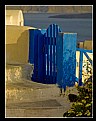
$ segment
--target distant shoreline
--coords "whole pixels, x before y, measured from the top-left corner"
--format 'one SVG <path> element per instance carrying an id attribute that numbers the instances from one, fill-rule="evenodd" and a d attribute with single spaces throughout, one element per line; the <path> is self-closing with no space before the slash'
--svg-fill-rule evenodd
<path id="1" fill-rule="evenodd" d="M 78 13 L 80 14 L 74 13 L 76 14 L 60 14 L 52 16 L 49 16 L 49 18 L 65 18 L 63 19 L 68 18 L 70 19 L 71 18 L 83 18 L 81 19 L 86 18 L 92 18 L 92 13 Z"/>

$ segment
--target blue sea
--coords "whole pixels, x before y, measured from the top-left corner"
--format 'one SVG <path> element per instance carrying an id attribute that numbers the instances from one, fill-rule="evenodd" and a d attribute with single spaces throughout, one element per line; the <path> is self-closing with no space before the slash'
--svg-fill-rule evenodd
<path id="1" fill-rule="evenodd" d="M 24 13 L 24 25 L 26 26 L 30 26 L 42 29 L 47 29 L 49 25 L 54 23 L 58 25 L 59 25 L 59 26 L 63 32 L 70 32 L 77 33 L 77 41 L 93 40 L 92 39 L 92 18 L 49 18 L 49 16 L 57 15 L 59 14 L 47 13 Z"/>

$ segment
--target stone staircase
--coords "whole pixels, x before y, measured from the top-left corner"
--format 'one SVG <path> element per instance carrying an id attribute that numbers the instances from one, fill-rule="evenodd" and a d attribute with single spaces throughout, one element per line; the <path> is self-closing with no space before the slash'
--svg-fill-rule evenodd
<path id="1" fill-rule="evenodd" d="M 34 66 L 30 64 L 13 64 L 15 65 L 11 64 L 7 64 L 6 67 L 6 82 L 8 83 L 12 82 L 10 83 L 19 82 L 21 79 L 22 81 L 22 78 L 26 79 L 31 80 L 31 75 L 33 72 Z"/>
<path id="2" fill-rule="evenodd" d="M 27 65 L 7 65 L 6 68 L 6 117 L 58 117 L 63 116 L 63 113 L 69 109 L 71 104 L 68 99 L 67 97 L 68 93 L 67 92 L 69 91 L 66 91 L 66 96 L 64 97 L 59 95 L 59 91 L 60 91 L 56 84 L 46 84 L 38 83 L 31 81 L 31 75 L 33 71 L 33 66 L 29 64 L 25 64 Z M 70 90 L 74 92 L 76 93 L 76 88 L 71 88 Z"/>

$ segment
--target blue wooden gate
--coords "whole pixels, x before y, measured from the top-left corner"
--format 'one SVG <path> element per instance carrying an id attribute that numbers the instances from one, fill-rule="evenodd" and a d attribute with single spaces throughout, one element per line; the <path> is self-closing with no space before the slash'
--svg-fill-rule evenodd
<path id="1" fill-rule="evenodd" d="M 59 31 L 60 33 L 61 31 L 58 25 L 54 24 L 53 24 L 51 25 L 50 25 L 46 31 L 46 33 L 44 35 L 44 72 L 43 70 L 44 76 L 44 83 L 48 83 L 52 84 L 56 83 L 57 70 L 56 65 L 56 39 L 58 35 Z"/>
<path id="2" fill-rule="evenodd" d="M 61 32 L 61 31 L 58 25 L 54 24 L 51 24 L 46 31 L 35 30 L 36 32 L 35 31 L 35 36 L 36 36 L 34 40 L 34 69 L 32 77 L 32 80 L 37 82 L 49 84 L 55 84 L 56 82 L 56 77 L 57 73 L 56 66 L 56 38 L 59 32 Z"/>
<path id="3" fill-rule="evenodd" d="M 41 30 L 35 29 L 37 30 L 32 30 L 29 32 L 33 35 L 30 36 L 30 41 L 31 45 L 29 47 L 29 62 L 34 64 L 34 68 L 32 76 L 32 79 L 33 81 L 47 84 L 55 84 L 57 83 L 60 88 L 62 88 L 66 89 L 66 86 L 72 86 L 75 84 L 76 78 L 76 48 L 77 34 L 75 33 L 67 33 L 61 32 L 61 30 L 58 25 L 54 24 L 51 24 L 48 28 L 47 30 Z"/>
<path id="4" fill-rule="evenodd" d="M 63 32 L 58 34 L 57 43 L 56 42 L 57 46 L 57 57 L 56 55 L 57 63 L 57 84 L 58 84 L 60 88 L 64 88 L 66 91 L 66 86 L 67 86 L 71 87 L 75 85 L 76 79 L 76 45 L 77 37 L 77 33 L 65 33 Z"/>

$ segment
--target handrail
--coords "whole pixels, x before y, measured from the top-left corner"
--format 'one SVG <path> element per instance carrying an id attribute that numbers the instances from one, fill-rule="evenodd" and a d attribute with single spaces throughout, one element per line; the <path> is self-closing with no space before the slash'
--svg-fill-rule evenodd
<path id="1" fill-rule="evenodd" d="M 80 48 L 76 48 L 76 51 L 80 51 L 84 52 L 93 53 L 93 51 L 91 50 L 84 49 Z"/>
<path id="2" fill-rule="evenodd" d="M 91 59 L 85 51 L 84 54 L 87 58 L 88 60 L 91 64 L 92 66 L 92 60 Z"/>
<path id="3" fill-rule="evenodd" d="M 83 85 L 82 84 L 82 68 L 83 56 L 83 52 L 84 54 L 87 58 L 88 60 L 91 64 L 92 66 L 92 61 L 90 57 L 88 56 L 87 51 L 89 53 L 93 53 L 92 50 L 88 50 L 80 48 L 76 48 L 76 51 L 80 51 L 79 66 L 79 86 Z"/>

